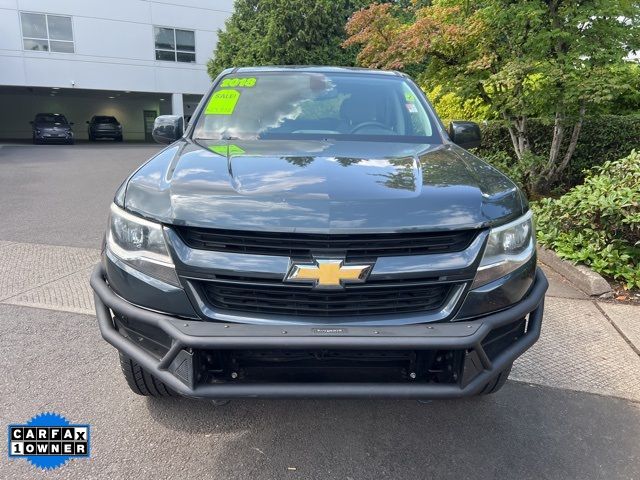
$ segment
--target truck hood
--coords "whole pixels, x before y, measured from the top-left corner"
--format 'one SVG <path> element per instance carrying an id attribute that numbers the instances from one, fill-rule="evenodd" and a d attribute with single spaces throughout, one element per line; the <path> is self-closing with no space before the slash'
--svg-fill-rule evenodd
<path id="1" fill-rule="evenodd" d="M 274 231 L 297 231 L 327 233 L 421 230 L 443 230 L 481 227 L 505 222 L 522 214 L 526 208 L 526 201 L 517 187 L 500 172 L 457 146 L 450 144 L 429 145 L 407 143 L 299 140 L 263 140 L 223 142 L 182 140 L 166 148 L 131 176 L 124 192 L 124 206 L 128 210 L 163 223 L 211 228 Z"/>

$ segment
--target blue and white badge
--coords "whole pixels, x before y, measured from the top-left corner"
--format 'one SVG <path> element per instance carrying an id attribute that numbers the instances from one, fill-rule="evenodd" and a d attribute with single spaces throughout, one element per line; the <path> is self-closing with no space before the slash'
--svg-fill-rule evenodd
<path id="1" fill-rule="evenodd" d="M 33 465 L 42 469 L 54 469 L 63 466 L 69 459 L 80 457 L 88 458 L 90 454 L 90 426 L 82 424 L 71 424 L 66 418 L 56 413 L 48 412 L 36 415 L 24 425 L 8 425 L 8 450 L 9 458 L 25 458 Z"/>

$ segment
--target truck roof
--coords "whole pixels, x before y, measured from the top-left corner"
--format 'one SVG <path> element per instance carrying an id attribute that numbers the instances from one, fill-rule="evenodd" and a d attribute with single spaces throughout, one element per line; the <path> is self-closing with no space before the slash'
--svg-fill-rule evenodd
<path id="1" fill-rule="evenodd" d="M 229 73 L 274 72 L 301 71 L 313 73 L 330 73 L 343 72 L 369 74 L 404 76 L 401 72 L 389 70 L 384 70 L 355 67 L 333 66 L 299 65 L 289 65 L 283 66 L 275 65 L 273 66 L 265 66 L 237 67 L 228 69 L 223 73 Z"/>

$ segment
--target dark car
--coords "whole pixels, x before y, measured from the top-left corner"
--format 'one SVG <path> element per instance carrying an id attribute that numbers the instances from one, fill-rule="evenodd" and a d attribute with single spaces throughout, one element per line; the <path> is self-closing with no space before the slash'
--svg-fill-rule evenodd
<path id="1" fill-rule="evenodd" d="M 117 141 L 122 141 L 123 139 L 122 126 L 114 116 L 93 116 L 90 121 L 87 122 L 88 126 L 88 137 L 90 141 L 94 141 L 100 138 L 108 138 Z"/>
<path id="2" fill-rule="evenodd" d="M 120 351 L 121 367 L 132 391 L 142 395 L 182 395 L 199 398 L 224 399 L 235 397 L 348 397 L 449 398 L 496 392 L 504 385 L 514 360 L 539 338 L 547 280 L 537 265 L 532 215 L 525 196 L 512 181 L 465 149 L 480 145 L 480 129 L 471 122 L 453 122 L 446 132 L 423 93 L 405 74 L 344 68 L 267 67 L 228 69 L 217 78 L 183 134 L 181 117 L 158 117 L 154 138 L 170 144 L 125 180 L 113 200 L 101 262 L 91 277 L 101 335 Z"/>
<path id="3" fill-rule="evenodd" d="M 29 122 L 32 126 L 32 139 L 34 144 L 49 143 L 61 143 L 74 144 L 74 137 L 72 127 L 73 123 L 68 122 L 64 115 L 55 113 L 38 113 L 33 121 Z"/>

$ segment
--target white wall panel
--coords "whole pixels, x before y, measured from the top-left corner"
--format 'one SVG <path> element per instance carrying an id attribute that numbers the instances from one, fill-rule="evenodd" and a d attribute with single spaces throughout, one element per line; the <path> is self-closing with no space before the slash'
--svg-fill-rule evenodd
<path id="1" fill-rule="evenodd" d="M 111 0 L 104 2 L 92 0 L 0 0 L 0 85 L 10 85 L 71 87 L 71 81 L 75 81 L 76 88 L 143 91 L 149 92 L 202 94 L 211 83 L 206 72 L 206 63 L 212 54 L 217 40 L 217 29 L 222 27 L 232 10 L 233 0 L 213 0 L 209 1 L 187 0 L 168 1 L 162 0 Z M 75 54 L 22 51 L 19 10 L 26 11 L 70 15 L 73 19 Z M 196 64 L 187 64 L 156 61 L 153 37 L 153 24 L 194 30 L 196 35 Z"/>
<path id="2" fill-rule="evenodd" d="M 124 64 L 108 62 L 86 62 L 75 59 L 62 59 L 52 57 L 48 58 L 25 58 L 24 64 L 26 75 L 27 84 L 33 86 L 57 86 L 67 88 L 72 87 L 72 82 L 76 83 L 74 88 L 116 90 L 125 90 L 151 92 L 157 92 L 154 72 L 153 68 L 132 64 Z M 171 93 L 170 89 L 161 91 Z"/>
<path id="3" fill-rule="evenodd" d="M 222 28 L 229 13 L 197 8 L 177 7 L 169 4 L 155 3 L 151 3 L 152 18 L 152 22 L 157 25 L 162 25 L 193 30 L 206 30 L 216 32 L 218 28 Z"/>
<path id="4" fill-rule="evenodd" d="M 156 91 L 161 92 L 182 93 L 203 95 L 209 87 L 211 81 L 205 70 L 201 69 L 196 69 L 176 68 L 166 67 L 166 68 L 156 68 Z"/>
<path id="5" fill-rule="evenodd" d="M 119 58 L 151 61 L 155 60 L 153 34 L 151 25 L 83 17 L 74 17 L 74 37 L 76 45 L 76 54 L 102 57 L 115 59 Z"/>
<path id="6" fill-rule="evenodd" d="M 22 39 L 21 35 L 19 13 L 15 10 L 8 10 L 0 9 L 0 50 L 22 50 Z"/>
<path id="7" fill-rule="evenodd" d="M 54 13 L 68 15 L 110 19 L 134 22 L 148 23 L 150 12 L 150 2 L 138 0 L 110 0 L 106 1 L 90 0 L 18 0 L 18 9 L 35 12 Z"/>
<path id="8" fill-rule="evenodd" d="M 18 56 L 13 56 L 8 53 L 4 53 L 0 50 L 0 85 L 26 85 L 26 80 L 24 72 L 24 63 L 22 57 Z"/>

